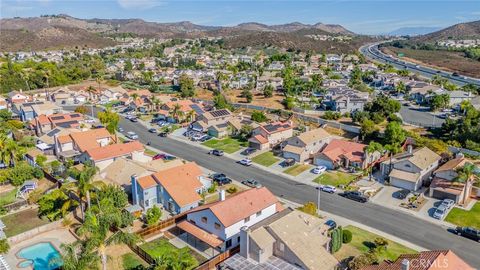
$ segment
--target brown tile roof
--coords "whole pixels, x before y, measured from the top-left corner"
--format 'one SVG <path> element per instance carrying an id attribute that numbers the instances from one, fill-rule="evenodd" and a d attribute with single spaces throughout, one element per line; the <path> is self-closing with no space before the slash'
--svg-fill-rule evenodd
<path id="1" fill-rule="evenodd" d="M 261 134 L 257 134 L 259 135 L 256 135 L 250 138 L 252 140 L 254 140 L 262 144 L 268 143 L 268 139 L 261 135 Z"/>
<path id="2" fill-rule="evenodd" d="M 342 140 L 337 139 L 333 139 L 324 149 L 321 153 L 331 160 L 335 161 L 339 160 L 342 155 L 349 159 L 351 161 L 361 162 L 364 157 L 364 149 L 367 145 L 358 143 Z"/>
<path id="3" fill-rule="evenodd" d="M 306 148 L 290 145 L 286 145 L 283 149 L 284 152 L 288 152 L 301 155 L 305 149 Z"/>
<path id="4" fill-rule="evenodd" d="M 206 231 L 193 224 L 186 220 L 185 220 L 178 223 L 177 222 L 177 227 L 185 231 L 213 247 L 217 247 L 221 245 L 223 241 L 217 237 L 217 236 Z"/>
<path id="5" fill-rule="evenodd" d="M 440 172 L 452 170 L 454 170 L 459 167 L 464 165 L 466 161 L 466 159 L 464 158 L 456 158 L 451 160 L 450 160 L 438 168 L 435 172 L 435 173 Z"/>
<path id="6" fill-rule="evenodd" d="M 331 136 L 327 131 L 322 128 L 318 128 L 303 133 L 297 136 L 301 141 L 308 145 L 308 144 L 326 139 Z"/>
<path id="7" fill-rule="evenodd" d="M 194 212 L 209 209 L 219 220 L 226 228 L 272 205 L 276 205 L 278 201 L 276 197 L 265 187 L 261 188 L 254 188 L 238 193 L 235 195 L 228 197 L 223 201 L 219 201 L 214 203 L 201 206 L 194 209 L 191 211 Z"/>
<path id="8" fill-rule="evenodd" d="M 136 151 L 139 152 L 144 152 L 144 146 L 138 141 L 132 141 L 132 142 L 120 144 L 113 144 L 102 147 L 99 147 L 87 150 L 86 152 L 91 159 L 95 161 L 99 161 L 108 159 L 122 156 L 130 154 Z"/>
<path id="9" fill-rule="evenodd" d="M 360 269 L 362 270 L 402 270 L 402 260 L 409 260 L 409 270 L 474 270 L 474 268 L 469 265 L 456 255 L 453 251 L 449 250 L 438 250 L 436 251 L 424 251 L 417 254 L 404 254 L 400 256 L 395 262 L 391 262 L 385 261 L 377 265 L 372 265 Z"/>
<path id="10" fill-rule="evenodd" d="M 87 131 L 75 133 L 73 133 L 69 135 L 78 147 L 82 152 L 91 149 L 96 148 L 100 146 L 97 141 L 98 140 L 100 139 L 109 137 L 113 139 L 109 132 L 104 128 L 101 128 L 97 129 L 92 129 Z"/>
<path id="11" fill-rule="evenodd" d="M 195 191 L 203 186 L 199 179 L 202 174 L 201 168 L 194 162 L 190 162 L 179 166 L 159 171 L 153 174 L 152 177 L 161 184 L 180 207 L 182 207 L 197 202 L 201 199 L 200 195 Z"/>
<path id="12" fill-rule="evenodd" d="M 143 190 L 148 189 L 152 187 L 157 186 L 157 182 L 155 180 L 152 175 L 148 175 L 150 176 L 145 176 L 138 179 L 137 182 L 142 188 Z"/>

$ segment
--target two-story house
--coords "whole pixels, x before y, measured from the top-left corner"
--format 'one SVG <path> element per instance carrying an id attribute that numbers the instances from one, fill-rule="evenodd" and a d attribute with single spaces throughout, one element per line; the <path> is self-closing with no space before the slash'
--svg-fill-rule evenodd
<path id="1" fill-rule="evenodd" d="M 388 176 L 390 179 L 390 185 L 413 191 L 417 191 L 432 174 L 434 170 L 438 167 L 441 157 L 430 149 L 426 147 L 413 150 L 412 146 L 409 144 L 407 152 L 399 154 L 393 157 L 391 161 L 387 160 L 381 163 L 381 171 L 384 176 Z"/>
<path id="2" fill-rule="evenodd" d="M 145 149 L 142 143 L 138 141 L 131 141 L 126 143 L 115 143 L 104 146 L 89 149 L 80 155 L 79 161 L 83 163 L 90 163 L 94 166 L 102 170 L 112 164 L 116 159 L 121 158 L 127 158 L 133 160 L 142 162 L 146 162 L 151 161 L 151 157 L 144 154 Z"/>
<path id="3" fill-rule="evenodd" d="M 14 111 L 19 114 L 20 120 L 24 122 L 28 122 L 40 115 L 49 115 L 61 112 L 62 108 L 51 102 L 47 101 L 41 101 L 37 102 L 32 102 L 20 104 L 18 107 L 16 105 Z"/>
<path id="4" fill-rule="evenodd" d="M 55 152 L 58 157 L 63 158 L 70 158 L 77 157 L 84 152 L 90 149 L 107 146 L 107 145 L 115 143 L 115 138 L 104 128 L 100 128 L 98 129 L 94 129 L 83 131 L 73 132 L 69 134 L 59 134 L 55 135 Z"/>
<path id="5" fill-rule="evenodd" d="M 218 110 L 208 111 L 198 116 L 196 121 L 191 124 L 190 126 L 193 130 L 200 131 L 205 131 L 210 127 L 215 125 L 219 125 L 226 124 L 231 118 L 232 120 L 233 114 L 227 109 L 220 109 Z"/>
<path id="6" fill-rule="evenodd" d="M 261 150 L 270 148 L 279 143 L 293 136 L 293 122 L 289 121 L 284 122 L 278 121 L 259 126 L 253 130 L 251 138 L 249 139 L 249 143 L 250 147 L 255 148 Z"/>
<path id="7" fill-rule="evenodd" d="M 240 244 L 240 230 L 244 227 L 249 227 L 275 214 L 283 209 L 275 196 L 266 188 L 255 188 L 240 192 L 225 199 L 224 190 L 221 194 L 220 201 L 198 207 L 188 212 L 186 220 L 177 223 L 177 227 L 186 233 L 199 239 L 218 251 L 224 251 L 235 247 Z"/>
<path id="8" fill-rule="evenodd" d="M 318 128 L 303 133 L 297 136 L 288 139 L 283 143 L 287 144 L 283 147 L 283 158 L 292 158 L 299 162 L 303 162 L 308 159 L 313 158 L 313 155 L 320 151 L 325 145 L 329 143 L 331 139 L 331 135 L 327 131 L 322 128 Z"/>
<path id="9" fill-rule="evenodd" d="M 35 132 L 37 136 L 41 136 L 46 133 L 58 127 L 65 128 L 76 128 L 80 126 L 80 124 L 84 119 L 83 115 L 79 113 L 65 113 L 63 114 L 41 115 L 36 117 L 30 122 L 30 126 Z"/>
<path id="10" fill-rule="evenodd" d="M 195 162 L 192 162 L 161 170 L 148 176 L 138 177 L 132 174 L 131 181 L 131 190 L 134 205 L 138 205 L 145 211 L 155 205 L 159 205 L 168 211 L 175 214 L 182 213 L 199 206 L 202 199 L 200 195 L 203 192 L 211 185 L 211 181 L 204 177 L 200 167 Z"/>

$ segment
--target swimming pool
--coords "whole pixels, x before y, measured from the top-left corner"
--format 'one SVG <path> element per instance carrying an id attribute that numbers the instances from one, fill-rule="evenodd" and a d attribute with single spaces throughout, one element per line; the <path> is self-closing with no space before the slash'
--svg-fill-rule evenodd
<path id="1" fill-rule="evenodd" d="M 38 270 L 53 270 L 58 268 L 62 265 L 60 253 L 57 250 L 51 243 L 47 242 L 41 242 L 33 245 L 22 249 L 17 253 L 17 257 L 26 260 L 21 262 L 18 266 L 22 268 L 28 267 L 33 265 L 33 269 Z"/>

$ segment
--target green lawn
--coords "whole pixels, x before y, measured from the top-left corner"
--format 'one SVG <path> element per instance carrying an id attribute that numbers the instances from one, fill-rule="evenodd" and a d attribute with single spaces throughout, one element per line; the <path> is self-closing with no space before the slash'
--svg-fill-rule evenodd
<path id="1" fill-rule="evenodd" d="M 341 249 L 336 256 L 339 255 L 347 257 L 350 256 L 354 256 L 363 253 L 368 252 L 370 248 L 375 246 L 373 241 L 380 236 L 370 232 L 364 230 L 354 226 L 348 226 L 343 229 L 352 231 L 353 236 L 352 241 L 348 244 L 344 244 Z M 379 261 L 387 260 L 391 260 L 393 261 L 397 259 L 399 255 L 404 254 L 413 254 L 418 252 L 405 246 L 398 243 L 388 240 L 389 243 L 386 250 L 379 253 Z"/>
<path id="2" fill-rule="evenodd" d="M 221 150 L 225 152 L 230 154 L 236 152 L 242 148 L 240 147 L 244 147 L 248 146 L 248 142 L 242 142 L 236 139 L 232 138 L 226 138 L 221 140 L 217 139 L 212 139 L 202 143 L 202 145 L 206 146 L 210 148 Z"/>
<path id="3" fill-rule="evenodd" d="M 139 269 L 143 269 L 142 266 L 147 266 L 147 265 L 140 257 L 133 253 L 127 253 L 121 256 L 122 260 L 122 265 L 124 270 L 130 270 Z"/>
<path id="4" fill-rule="evenodd" d="M 274 164 L 279 161 L 279 158 L 276 158 L 273 153 L 273 152 L 268 151 L 268 152 L 263 153 L 252 158 L 252 161 L 258 164 L 268 167 Z"/>
<path id="5" fill-rule="evenodd" d="M 12 203 L 16 200 L 16 194 L 17 190 L 16 188 L 8 192 L 7 192 L 0 194 L 0 206 L 3 206 Z"/>
<path id="6" fill-rule="evenodd" d="M 480 202 L 477 202 L 472 208 L 470 211 L 468 211 L 458 208 L 453 208 L 449 213 L 445 219 L 445 221 L 461 226 L 468 227 L 473 227 L 479 229 L 480 229 Z"/>
<path id="7" fill-rule="evenodd" d="M 144 154 L 145 153 L 147 155 L 152 156 L 152 157 L 158 154 L 158 153 L 148 148 L 145 148 Z"/>
<path id="8" fill-rule="evenodd" d="M 38 213 L 36 209 L 29 209 L 23 211 L 8 215 L 1 218 L 6 227 L 4 231 L 7 237 L 10 237 L 49 223 L 47 220 L 40 219 L 38 216 Z"/>
<path id="9" fill-rule="evenodd" d="M 297 164 L 283 171 L 285 173 L 293 176 L 297 176 L 298 175 L 306 170 L 307 170 L 311 167 L 310 165 L 302 164 Z"/>
<path id="10" fill-rule="evenodd" d="M 178 248 L 168 242 L 168 240 L 164 238 L 159 238 L 149 242 L 148 242 L 140 246 L 144 251 L 154 258 L 162 257 L 164 253 L 165 254 L 171 253 L 178 249 Z M 185 249 L 189 250 L 191 256 L 197 261 L 197 265 L 204 262 L 206 259 L 192 250 L 187 247 L 182 248 Z"/>
<path id="11" fill-rule="evenodd" d="M 350 175 L 352 174 L 345 173 L 338 171 L 327 171 L 313 180 L 315 182 L 324 185 L 331 185 L 337 187 L 341 185 L 345 186 L 352 182 L 355 178 L 355 175 Z"/>

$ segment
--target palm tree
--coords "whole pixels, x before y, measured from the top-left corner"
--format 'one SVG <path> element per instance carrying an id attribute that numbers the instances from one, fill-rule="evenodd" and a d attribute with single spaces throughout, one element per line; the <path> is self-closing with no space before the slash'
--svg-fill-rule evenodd
<path id="1" fill-rule="evenodd" d="M 470 197 L 471 189 L 475 181 L 479 180 L 480 178 L 480 171 L 474 164 L 470 163 L 465 163 L 463 167 L 459 168 L 457 171 L 458 175 L 453 181 L 461 183 L 465 184 L 464 185 L 463 195 L 461 201 L 460 199 L 461 204 L 466 204 L 469 197 Z"/>
<path id="2" fill-rule="evenodd" d="M 89 100 L 92 101 L 92 97 L 94 93 L 96 93 L 97 90 L 92 86 L 91 85 L 89 86 L 84 90 L 89 94 Z"/>
<path id="3" fill-rule="evenodd" d="M 22 159 L 25 153 L 25 148 L 20 146 L 12 139 L 3 134 L 4 133 L 0 134 L 0 161 L 4 163 L 6 166 L 13 165 Z"/>
<path id="4" fill-rule="evenodd" d="M 115 142 L 118 142 L 117 134 L 116 130 L 117 131 L 120 119 L 119 114 L 109 109 L 106 110 L 98 113 L 98 117 L 101 123 L 104 124 L 109 133 L 115 136 Z"/>
<path id="5" fill-rule="evenodd" d="M 194 110 L 190 110 L 185 116 L 185 118 L 186 120 L 191 122 L 192 121 L 194 120 L 196 113 Z"/>
<path id="6" fill-rule="evenodd" d="M 372 157 L 373 157 L 372 154 L 376 152 L 381 152 L 383 151 L 383 147 L 380 143 L 372 141 L 364 148 L 365 155 L 366 153 L 366 158 L 365 158 L 367 161 L 369 173 L 369 180 L 371 180 L 372 174 L 372 168 L 371 163 L 373 162 Z"/>
<path id="7" fill-rule="evenodd" d="M 77 241 L 70 244 L 61 244 L 61 258 L 56 258 L 50 261 L 49 264 L 58 265 L 61 261 L 63 270 L 83 270 L 96 269 L 99 259 L 95 254 L 85 249 L 85 244 L 80 241 Z"/>
<path id="8" fill-rule="evenodd" d="M 390 172 L 392 169 L 392 160 L 394 155 L 400 152 L 402 148 L 401 147 L 398 143 L 393 143 L 395 144 L 388 144 L 384 147 L 389 153 L 390 158 L 389 167 Z"/>
<path id="9" fill-rule="evenodd" d="M 154 110 L 157 111 L 158 111 L 158 110 L 161 105 L 161 100 L 159 99 L 155 96 L 153 96 L 151 100 L 153 105 L 154 105 Z"/>
<path id="10" fill-rule="evenodd" d="M 177 103 L 175 104 L 174 105 L 172 109 L 171 108 L 170 114 L 173 119 L 179 120 L 180 117 L 183 112 L 181 110 L 181 105 Z"/>
<path id="11" fill-rule="evenodd" d="M 157 267 L 153 269 L 157 270 L 166 269 L 177 270 L 192 269 L 198 266 L 198 262 L 190 253 L 188 248 L 181 248 L 183 249 L 176 250 L 168 253 L 164 253 L 163 255 L 156 259 L 157 263 Z"/>

